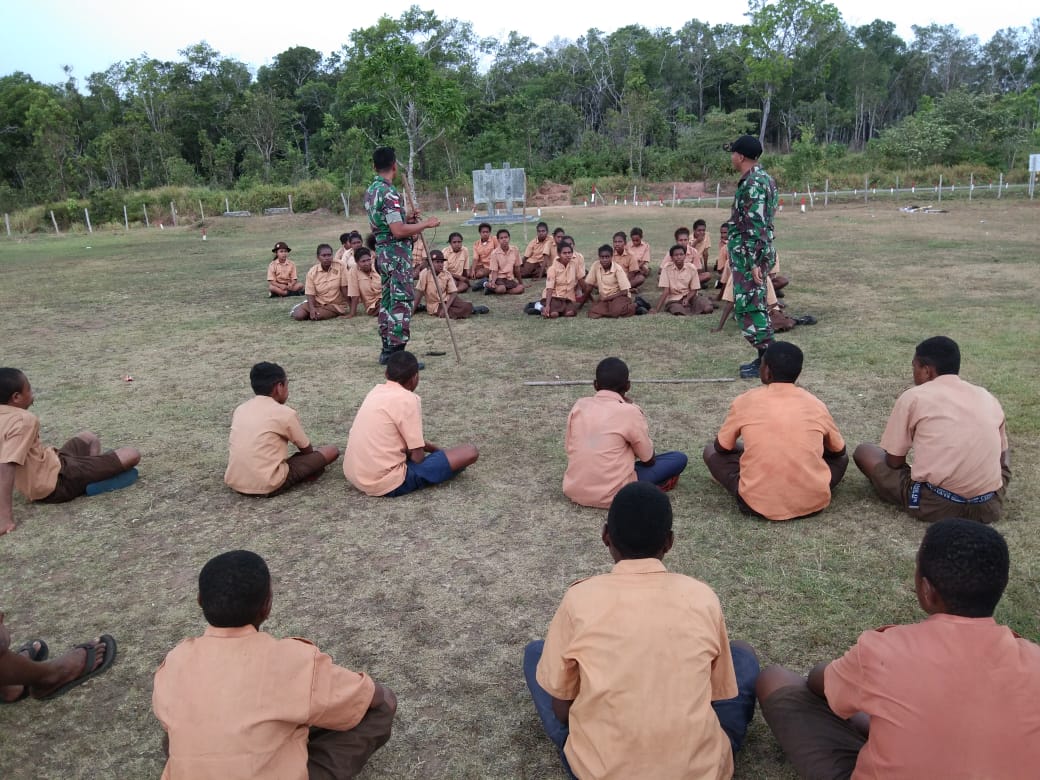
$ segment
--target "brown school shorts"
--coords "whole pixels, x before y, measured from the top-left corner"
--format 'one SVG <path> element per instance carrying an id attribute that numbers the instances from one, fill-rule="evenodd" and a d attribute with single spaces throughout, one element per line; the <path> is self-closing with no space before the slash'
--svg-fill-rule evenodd
<path id="1" fill-rule="evenodd" d="M 267 496 L 274 496 L 308 479 L 321 474 L 327 465 L 324 456 L 319 452 L 297 453 L 289 457 L 286 461 L 289 469 L 285 482 L 277 489 Z"/>
<path id="2" fill-rule="evenodd" d="M 954 517 L 974 520 L 988 524 L 1001 518 L 1006 489 L 1010 479 L 1010 469 L 1002 467 L 1002 485 L 996 492 L 996 496 L 983 504 L 962 504 L 949 501 L 933 492 L 925 485 L 921 485 L 918 509 L 908 509 L 910 489 L 913 483 L 909 464 L 895 470 L 882 460 L 868 477 L 881 500 L 900 506 L 912 517 L 925 522 L 931 522 Z"/>
<path id="3" fill-rule="evenodd" d="M 849 778 L 855 767 L 858 755 L 867 740 L 854 726 L 831 711 L 825 699 L 815 694 L 805 685 L 793 685 L 778 689 L 760 704 L 763 715 L 781 747 L 800 777 L 818 780 L 844 780 Z"/>
<path id="4" fill-rule="evenodd" d="M 554 312 L 562 316 L 567 312 L 572 312 L 576 314 L 578 310 L 576 302 L 564 298 L 552 297 L 549 303 L 548 308 L 551 313 Z"/>
<path id="5" fill-rule="evenodd" d="M 113 477 L 127 470 L 113 450 L 96 455 L 89 454 L 89 443 L 78 437 L 72 437 L 57 451 L 61 465 L 55 490 L 49 495 L 41 500 L 42 503 L 64 503 L 84 494 L 89 484 Z"/>

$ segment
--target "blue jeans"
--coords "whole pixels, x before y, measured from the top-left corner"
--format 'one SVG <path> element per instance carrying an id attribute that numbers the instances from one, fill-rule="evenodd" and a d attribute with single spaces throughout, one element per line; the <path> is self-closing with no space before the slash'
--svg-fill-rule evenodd
<path id="1" fill-rule="evenodd" d="M 452 471 L 443 449 L 426 455 L 421 463 L 415 464 L 410 460 L 406 461 L 407 472 L 404 482 L 394 490 L 383 495 L 386 497 L 393 497 L 405 495 L 428 486 L 442 483 L 451 479 L 461 471 Z"/>
<path id="2" fill-rule="evenodd" d="M 755 686 L 760 669 L 756 656 L 747 648 L 731 643 L 730 648 L 739 694 L 731 699 L 715 701 L 711 703 L 721 726 L 729 739 L 734 755 L 741 747 L 755 710 Z M 524 675 L 539 717 L 546 733 L 556 746 L 563 765 L 570 777 L 574 778 L 564 753 L 564 746 L 569 734 L 569 728 L 558 720 L 552 709 L 552 698 L 536 681 L 536 668 L 543 652 L 544 640 L 535 640 L 526 645 L 523 663 Z"/>
<path id="3" fill-rule="evenodd" d="M 662 484 L 669 479 L 682 473 L 686 468 L 688 459 L 685 453 L 675 451 L 656 454 L 654 466 L 647 466 L 637 460 L 635 470 L 638 481 L 651 482 L 658 485 Z"/>

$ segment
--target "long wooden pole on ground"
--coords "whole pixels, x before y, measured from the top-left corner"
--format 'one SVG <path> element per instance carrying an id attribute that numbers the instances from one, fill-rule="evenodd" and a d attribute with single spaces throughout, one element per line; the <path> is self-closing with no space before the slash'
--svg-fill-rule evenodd
<path id="1" fill-rule="evenodd" d="M 719 378 L 666 378 L 644 379 L 630 379 L 631 384 L 685 384 L 708 383 L 723 383 L 736 381 L 731 377 L 723 377 Z M 523 386 L 544 386 L 548 387 L 561 386 L 576 386 L 593 384 L 593 380 L 561 380 L 539 381 L 524 381 Z"/>
<path id="2" fill-rule="evenodd" d="M 461 366 L 461 358 L 451 323 L 451 317 L 436 274 L 431 262 L 428 246 L 424 235 L 421 231 L 418 235 L 423 247 L 426 265 L 433 279 L 440 306 L 444 307 L 444 317 L 452 344 L 457 363 Z M 411 202 L 411 207 L 410 211 L 414 214 L 418 212 L 415 193 L 406 174 L 402 173 L 404 181 L 406 195 Z"/>

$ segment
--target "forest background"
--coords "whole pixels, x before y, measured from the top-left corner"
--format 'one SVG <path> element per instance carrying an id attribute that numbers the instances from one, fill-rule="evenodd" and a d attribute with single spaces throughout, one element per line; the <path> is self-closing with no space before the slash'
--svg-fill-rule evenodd
<path id="1" fill-rule="evenodd" d="M 782 187 L 892 185 L 892 179 L 934 184 L 943 171 L 948 182 L 1026 181 L 1028 153 L 1040 151 L 1040 22 L 999 30 L 985 43 L 951 25 L 914 26 L 912 41 L 900 39 L 890 21 L 849 27 L 835 6 L 815 0 L 751 0 L 744 25 L 687 22 L 676 30 L 627 26 L 607 35 L 593 28 L 575 41 L 556 39 L 543 48 L 514 32 L 505 40 L 480 39 L 466 20 L 444 19 L 418 7 L 351 33 L 341 49 L 328 55 L 304 46 L 291 46 L 256 71 L 200 42 L 183 49 L 178 62 L 139 57 L 87 76 L 82 85 L 69 69 L 64 84 L 41 84 L 20 71 L 0 77 L 0 212 L 14 212 L 20 231 L 43 229 L 47 210 L 64 226 L 81 221 L 86 207 L 97 224 L 123 222 L 126 202 L 204 201 L 278 206 L 293 192 L 297 210 L 343 210 L 342 191 L 354 199 L 370 178 L 370 149 L 379 142 L 393 144 L 426 198 L 470 191 L 470 171 L 491 162 L 526 168 L 530 193 L 545 181 L 568 183 L 579 200 L 597 183 L 600 192 L 625 192 L 641 182 L 704 181 L 710 191 L 733 176 L 720 144 L 746 131 L 760 136 L 767 150 L 766 164 Z M 129 210 L 129 219 L 143 221 L 138 204 Z"/>

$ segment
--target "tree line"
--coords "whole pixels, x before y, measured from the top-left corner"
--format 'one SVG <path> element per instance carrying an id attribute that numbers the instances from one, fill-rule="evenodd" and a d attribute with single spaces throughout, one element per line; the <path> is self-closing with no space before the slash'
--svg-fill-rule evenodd
<path id="1" fill-rule="evenodd" d="M 183 49 L 177 62 L 142 57 L 115 64 L 80 81 L 67 68 L 65 84 L 43 84 L 18 71 L 0 78 L 0 208 L 5 210 L 105 191 L 189 184 L 226 188 L 326 179 L 346 189 L 368 182 L 370 149 L 379 142 L 396 145 L 409 173 L 428 183 L 462 182 L 486 162 L 524 166 L 531 180 L 571 181 L 578 177 L 621 176 L 652 180 L 728 176 L 720 144 L 746 131 L 758 135 L 771 153 L 786 155 L 776 166 L 781 178 L 804 182 L 813 169 L 872 165 L 894 170 L 966 163 L 1003 171 L 1024 170 L 1027 152 L 1040 149 L 1040 23 L 998 31 L 985 44 L 949 25 L 914 26 L 910 42 L 896 35 L 894 23 L 878 20 L 856 28 L 845 24 L 837 7 L 819 0 L 750 0 L 745 24 L 709 25 L 694 18 L 675 30 L 627 26 L 607 35 L 593 28 L 575 40 L 555 39 L 542 48 L 513 31 L 505 40 L 481 39 L 468 22 L 442 18 L 418 7 L 351 33 L 343 48 L 328 55 L 300 45 L 286 49 L 256 71 L 200 42 Z"/>

